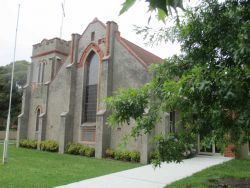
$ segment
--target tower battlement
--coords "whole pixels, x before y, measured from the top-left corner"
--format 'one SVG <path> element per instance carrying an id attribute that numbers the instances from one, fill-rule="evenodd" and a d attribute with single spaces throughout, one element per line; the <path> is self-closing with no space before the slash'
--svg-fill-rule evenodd
<path id="1" fill-rule="evenodd" d="M 33 45 L 33 48 L 32 57 L 40 56 L 40 55 L 48 53 L 53 51 L 61 53 L 66 55 L 67 54 L 69 53 L 70 47 L 70 41 L 66 41 L 62 39 L 58 38 L 54 38 L 49 40 L 48 39 L 44 39 L 39 43 Z"/>

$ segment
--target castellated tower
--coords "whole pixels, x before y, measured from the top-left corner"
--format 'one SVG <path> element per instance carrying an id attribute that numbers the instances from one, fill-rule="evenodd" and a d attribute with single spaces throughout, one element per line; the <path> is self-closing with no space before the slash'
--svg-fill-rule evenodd
<path id="1" fill-rule="evenodd" d="M 22 139 L 35 139 L 39 142 L 45 139 L 46 128 L 47 118 L 48 102 L 49 98 L 49 87 L 52 82 L 56 76 L 68 56 L 70 49 L 70 42 L 58 38 L 54 38 L 50 40 L 45 39 L 40 43 L 33 45 L 32 59 L 32 63 L 29 65 L 29 69 L 27 77 L 27 83 L 23 90 L 23 96 L 22 111 L 18 118 L 18 125 L 19 123 L 18 131 L 17 144 Z M 31 134 L 33 132 L 36 134 Z"/>
<path id="2" fill-rule="evenodd" d="M 65 60 L 69 53 L 70 47 L 70 42 L 58 38 L 54 38 L 50 40 L 45 39 L 40 43 L 33 45 L 32 62 L 30 78 L 31 85 L 41 85 L 45 83 L 51 82 L 55 76 L 61 66 Z"/>

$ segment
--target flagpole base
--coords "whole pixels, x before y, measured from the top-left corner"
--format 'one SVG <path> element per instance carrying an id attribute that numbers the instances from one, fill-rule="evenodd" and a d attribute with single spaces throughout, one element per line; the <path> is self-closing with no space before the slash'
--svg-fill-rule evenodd
<path id="1" fill-rule="evenodd" d="M 6 164 L 7 162 L 7 156 L 8 144 L 8 140 L 4 140 L 4 144 L 3 157 L 3 164 Z"/>

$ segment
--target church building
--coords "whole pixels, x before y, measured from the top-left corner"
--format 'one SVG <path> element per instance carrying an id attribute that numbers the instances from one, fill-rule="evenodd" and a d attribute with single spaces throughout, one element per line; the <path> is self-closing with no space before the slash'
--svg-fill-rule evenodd
<path id="1" fill-rule="evenodd" d="M 112 129 L 107 125 L 106 120 L 109 115 L 102 100 L 111 95 L 120 88 L 129 88 L 127 87 L 139 88 L 149 81 L 150 77 L 147 71 L 148 66 L 153 63 L 162 63 L 162 59 L 120 36 L 117 23 L 111 21 L 104 24 L 95 18 L 87 27 L 82 34 L 72 34 L 72 41 L 66 41 L 58 38 L 54 38 L 49 40 L 45 39 L 40 43 L 33 45 L 32 62 L 29 67 L 26 86 L 24 87 L 22 111 L 18 119 L 18 126 L 17 145 L 21 139 L 35 139 L 39 143 L 44 140 L 56 140 L 59 144 L 59 153 L 64 153 L 66 144 L 71 142 L 84 144 L 95 148 L 95 157 L 102 158 L 107 148 L 111 148 L 117 151 L 122 139 L 131 129 L 131 125 Z M 141 152 L 141 163 L 147 163 L 150 148 L 148 135 L 140 136 L 137 140 L 132 140 L 126 147 L 127 150 L 135 150 Z"/>
<path id="2" fill-rule="evenodd" d="M 112 129 L 107 125 L 106 121 L 109 114 L 105 106 L 103 101 L 106 97 L 111 96 L 120 88 L 138 88 L 149 82 L 150 78 L 147 69 L 150 64 L 163 62 L 162 59 L 120 36 L 117 23 L 111 21 L 104 24 L 95 18 L 87 27 L 81 35 L 77 34 L 72 34 L 72 41 L 66 41 L 58 38 L 54 38 L 49 40 L 45 39 L 40 43 L 33 45 L 32 62 L 29 66 L 26 86 L 23 88 L 22 111 L 18 118 L 17 147 L 21 139 L 30 139 L 37 140 L 38 144 L 44 140 L 56 140 L 59 144 L 59 153 L 64 153 L 67 143 L 71 142 L 83 144 L 95 148 L 95 157 L 100 158 L 104 157 L 107 147 L 117 151 L 124 136 L 128 134 L 133 126 L 133 124 Z M 155 128 L 151 134 L 139 136 L 136 140 L 131 140 L 126 146 L 126 150 L 134 151 L 139 151 L 141 163 L 147 163 L 149 153 L 152 148 L 150 143 L 151 139 L 154 134 L 165 134 L 169 132 L 175 131 L 175 121 L 178 115 L 175 111 L 168 113 L 164 113 L 162 120 Z M 210 148 L 204 148 L 200 147 L 200 139 L 202 139 L 202 135 L 198 135 L 198 153 L 213 155 L 220 152 L 213 143 Z M 250 158 L 250 141 L 240 148 L 240 156 L 244 158 Z M 227 146 L 224 151 L 224 155 L 229 157 L 234 156 L 231 150 L 233 146 Z"/>

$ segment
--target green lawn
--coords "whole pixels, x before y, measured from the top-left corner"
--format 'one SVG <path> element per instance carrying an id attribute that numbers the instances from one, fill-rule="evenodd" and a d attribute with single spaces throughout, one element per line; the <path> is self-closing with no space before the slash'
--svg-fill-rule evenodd
<path id="1" fill-rule="evenodd" d="M 12 144 L 9 148 L 9 159 L 7 165 L 0 164 L 0 187 L 3 188 L 9 187 L 13 188 L 18 187 L 18 188 L 23 187 L 27 188 L 30 187 L 42 187 L 40 188 L 51 187 L 61 185 L 77 181 L 86 179 L 103 175 L 132 168 L 140 166 L 140 164 L 129 163 L 111 160 L 101 160 L 93 158 L 88 158 L 80 156 L 66 155 L 61 155 L 59 154 L 21 148 L 17 149 Z M 0 148 L 1 160 L 2 162 L 2 154 L 3 146 L 4 145 L 0 144 Z"/>
<path id="2" fill-rule="evenodd" d="M 237 183 L 239 179 L 242 182 L 248 182 L 248 185 L 242 186 L 238 185 L 227 186 L 229 187 L 250 187 L 250 160 L 237 160 L 237 159 L 225 163 L 223 164 L 212 167 L 197 173 L 192 176 L 185 178 L 167 186 L 165 187 L 170 188 L 200 188 L 215 187 L 219 187 L 219 185 L 228 183 L 232 181 L 232 183 Z"/>

